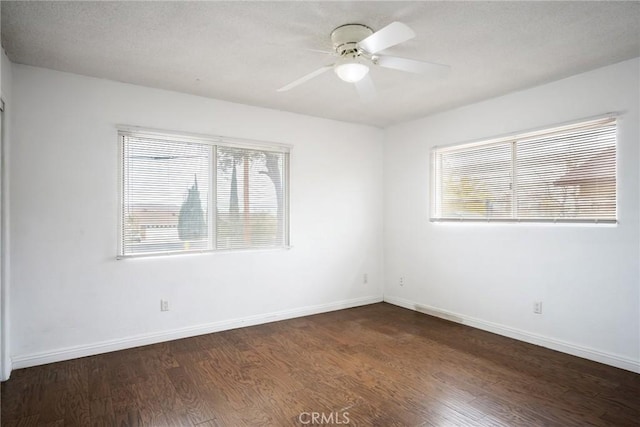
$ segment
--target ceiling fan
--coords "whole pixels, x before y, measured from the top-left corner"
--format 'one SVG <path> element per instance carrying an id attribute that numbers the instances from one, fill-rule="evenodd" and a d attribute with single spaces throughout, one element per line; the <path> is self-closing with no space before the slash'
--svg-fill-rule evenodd
<path id="1" fill-rule="evenodd" d="M 343 25 L 333 30 L 330 36 L 333 46 L 333 51 L 329 52 L 320 51 L 338 57 L 335 63 L 324 66 L 276 90 L 280 92 L 287 91 L 308 81 L 333 68 L 339 79 L 349 83 L 354 83 L 358 92 L 363 99 L 372 99 L 375 95 L 375 88 L 368 73 L 371 65 L 421 74 L 445 75 L 451 68 L 446 65 L 380 54 L 384 50 L 416 37 L 415 32 L 405 24 L 398 22 L 394 22 L 375 32 L 368 26 L 360 24 L 351 24 Z"/>

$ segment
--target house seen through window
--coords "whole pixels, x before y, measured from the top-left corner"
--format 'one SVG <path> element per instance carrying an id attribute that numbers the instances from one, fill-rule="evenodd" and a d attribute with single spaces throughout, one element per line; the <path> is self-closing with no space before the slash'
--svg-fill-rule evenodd
<path id="1" fill-rule="evenodd" d="M 616 122 L 614 118 L 605 118 L 572 125 L 523 134 L 501 139 L 447 147 L 436 147 L 432 153 L 432 184 L 431 219 L 438 221 L 506 221 L 615 222 L 617 218 L 616 165 Z"/>

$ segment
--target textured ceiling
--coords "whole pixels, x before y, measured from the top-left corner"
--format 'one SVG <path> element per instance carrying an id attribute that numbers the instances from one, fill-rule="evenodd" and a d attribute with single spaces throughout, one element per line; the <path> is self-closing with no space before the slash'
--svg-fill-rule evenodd
<path id="1" fill-rule="evenodd" d="M 540 84 L 627 59 L 640 56 L 640 2 L 242 2 L 2 2 L 2 43 L 10 59 L 15 62 L 113 80 L 189 93 L 224 100 L 382 127 Z M 418 37 L 388 50 L 389 54 L 451 65 L 451 74 L 442 79 L 379 68 L 370 70 L 379 96 L 373 101 L 361 101 L 352 85 L 342 82 L 330 71 L 288 92 L 277 93 L 276 89 L 332 61 L 332 57 L 308 49 L 331 49 L 329 35 L 334 28 L 346 23 L 362 23 L 378 30 L 392 21 L 401 21 L 414 29 Z"/>

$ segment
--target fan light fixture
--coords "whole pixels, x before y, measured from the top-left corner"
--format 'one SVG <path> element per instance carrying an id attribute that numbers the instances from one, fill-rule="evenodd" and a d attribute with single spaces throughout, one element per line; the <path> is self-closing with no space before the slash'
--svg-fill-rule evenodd
<path id="1" fill-rule="evenodd" d="M 369 71 L 369 67 L 366 65 L 355 60 L 335 64 L 334 70 L 340 79 L 344 81 L 349 83 L 353 83 L 357 82 L 361 80 L 366 76 Z"/>

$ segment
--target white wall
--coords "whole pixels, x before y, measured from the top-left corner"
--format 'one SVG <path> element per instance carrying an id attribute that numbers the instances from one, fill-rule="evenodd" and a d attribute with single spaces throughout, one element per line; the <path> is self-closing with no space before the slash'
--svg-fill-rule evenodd
<path id="1" fill-rule="evenodd" d="M 411 308 L 417 304 L 454 315 L 471 325 L 640 372 L 640 303 L 639 126 L 639 61 L 635 59 L 548 84 L 390 128 L 386 132 L 384 158 L 385 184 L 385 300 Z M 429 223 L 430 147 L 451 144 L 517 132 L 607 113 L 621 111 L 618 136 L 618 180 L 619 224 L 615 226 L 437 224 Z M 533 315 L 533 301 L 543 301 L 543 315 Z M 404 277 L 404 287 L 398 284 L 400 275 Z"/>
<path id="2" fill-rule="evenodd" d="M 416 305 L 458 316 L 465 323 L 636 371 L 640 370 L 640 264 L 638 60 L 632 60 L 549 84 L 387 129 L 387 131 L 18 65 L 7 67 L 13 76 L 10 161 L 11 315 L 10 351 L 15 368 L 259 322 L 378 301 L 384 285 L 385 300 L 414 309 Z M 293 144 L 291 178 L 291 250 L 116 260 L 118 200 L 116 123 Z M 619 225 L 612 226 L 433 224 L 428 221 L 429 147 L 510 133 L 611 112 L 622 112 L 619 134 Z M 532 314 L 533 300 L 544 301 L 544 314 Z M 159 312 L 159 299 L 169 299 L 172 311 Z M 404 276 L 405 286 L 398 286 L 398 277 Z M 363 284 L 362 274 L 368 273 L 369 283 Z"/>
<path id="3" fill-rule="evenodd" d="M 0 244 L 2 248 L 0 252 L 0 380 L 8 380 L 11 370 L 11 361 L 9 351 L 9 328 L 10 322 L 9 285 L 9 265 L 8 267 L 10 241 L 8 229 L 9 216 L 8 209 L 9 179 L 8 181 L 9 165 L 7 158 L 10 146 L 12 107 L 12 74 L 11 63 L 3 49 L 0 49 L 0 96 L 5 103 L 5 109 L 3 113 L 2 128 L 2 144 L 0 156 L 0 194 L 1 201 L 0 206 Z"/>
<path id="4" fill-rule="evenodd" d="M 246 324 L 374 302 L 382 300 L 382 133 L 379 129 L 218 101 L 199 97 L 90 78 L 26 66 L 13 65 L 14 117 L 11 158 L 11 298 L 12 310 L 11 351 L 14 368 Z M 118 204 L 118 147 L 115 124 L 291 143 L 291 250 L 284 250 L 116 260 Z M 159 299 L 169 299 L 170 312 L 160 312 Z M 363 283 L 363 274 L 368 273 L 368 284 Z"/>

